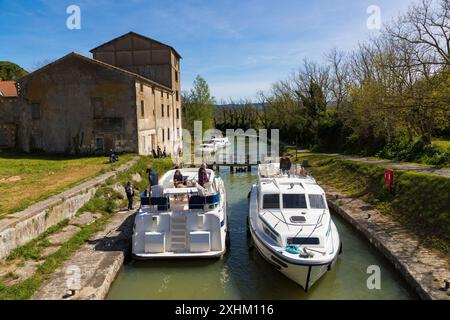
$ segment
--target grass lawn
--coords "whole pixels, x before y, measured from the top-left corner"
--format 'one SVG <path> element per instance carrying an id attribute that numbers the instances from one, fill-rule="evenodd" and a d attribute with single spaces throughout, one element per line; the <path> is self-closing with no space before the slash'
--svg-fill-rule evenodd
<path id="1" fill-rule="evenodd" d="M 6 278 L 16 275 L 12 274 L 7 275 L 0 279 L 0 300 L 17 300 L 30 299 L 43 282 L 49 278 L 51 274 L 76 252 L 80 247 L 86 243 L 93 234 L 103 229 L 115 212 L 127 205 L 126 201 L 121 194 L 113 190 L 112 186 L 117 183 L 124 185 L 128 181 L 132 179 L 133 174 L 138 173 L 144 178 L 149 164 L 160 176 L 173 167 L 173 164 L 169 158 L 152 160 L 148 157 L 139 157 L 138 161 L 132 167 L 113 178 L 108 179 L 107 184 L 99 188 L 94 197 L 89 200 L 83 207 L 78 210 L 78 213 L 89 212 L 100 213 L 102 216 L 92 224 L 81 226 L 81 230 L 65 243 L 61 245 L 58 251 L 46 257 L 42 256 L 43 249 L 48 246 L 48 236 L 59 231 L 70 222 L 67 220 L 61 222 L 57 225 L 49 229 L 37 238 L 24 245 L 14 250 L 6 259 L 6 263 L 12 263 L 16 265 L 27 260 L 39 261 L 41 263 L 37 268 L 36 272 L 29 278 L 21 282 L 11 286 L 5 285 Z M 136 189 L 141 191 L 149 185 L 147 179 L 143 179 L 140 183 L 135 182 L 133 185 Z M 99 158 L 89 158 L 93 161 L 96 159 L 101 162 L 105 159 Z M 138 191 L 135 198 L 139 197 Z M 125 162 L 125 159 L 120 160 Z"/>
<path id="2" fill-rule="evenodd" d="M 120 161 L 112 165 L 108 163 L 108 158 L 104 156 L 98 157 L 74 157 L 54 155 L 40 155 L 9 153 L 0 152 L 0 218 L 12 213 L 20 211 L 37 202 L 59 193 L 72 187 L 79 183 L 115 168 L 128 161 L 134 156 L 130 155 L 125 155 L 120 157 Z"/>

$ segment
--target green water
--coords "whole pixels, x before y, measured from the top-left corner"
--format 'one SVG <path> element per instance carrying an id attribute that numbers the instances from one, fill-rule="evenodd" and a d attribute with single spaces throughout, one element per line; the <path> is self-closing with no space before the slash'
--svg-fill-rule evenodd
<path id="1" fill-rule="evenodd" d="M 256 250 L 248 250 L 246 229 L 247 205 L 247 195 L 256 178 L 255 174 L 241 174 L 231 175 L 224 171 L 220 171 L 227 188 L 229 225 L 231 248 L 223 260 L 197 260 L 187 261 L 183 260 L 163 261 L 133 261 L 125 265 L 112 287 L 107 299 L 413 299 L 417 298 L 387 261 L 362 237 L 348 224 L 338 216 L 334 215 L 334 220 L 338 228 L 343 244 L 343 251 L 334 269 L 326 274 L 306 293 L 297 285 L 285 277 L 265 261 Z M 369 290 L 366 283 L 369 276 L 366 268 L 372 264 L 381 267 L 381 290 Z"/>

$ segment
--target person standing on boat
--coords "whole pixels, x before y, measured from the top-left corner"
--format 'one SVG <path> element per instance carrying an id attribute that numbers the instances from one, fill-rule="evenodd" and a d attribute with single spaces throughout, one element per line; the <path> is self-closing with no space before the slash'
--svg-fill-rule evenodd
<path id="1" fill-rule="evenodd" d="M 206 164 L 203 163 L 200 168 L 198 172 L 198 182 L 200 186 L 204 187 L 204 184 L 208 182 L 209 182 L 209 178 L 206 169 Z"/>
<path id="2" fill-rule="evenodd" d="M 288 174 L 291 169 L 292 165 L 291 161 L 289 158 L 287 153 L 284 153 L 280 160 L 280 168 L 283 174 Z"/>
<path id="3" fill-rule="evenodd" d="M 133 210 L 133 205 L 134 191 L 133 186 L 132 186 L 130 181 L 128 181 L 126 186 L 125 189 L 126 194 L 128 201 L 128 210 Z"/>

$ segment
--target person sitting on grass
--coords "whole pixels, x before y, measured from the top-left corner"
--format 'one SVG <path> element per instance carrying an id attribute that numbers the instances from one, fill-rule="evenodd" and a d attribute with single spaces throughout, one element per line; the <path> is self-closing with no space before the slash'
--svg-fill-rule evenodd
<path id="1" fill-rule="evenodd" d="M 110 163 L 113 163 L 119 161 L 119 156 L 111 149 L 110 148 L 110 152 L 109 159 Z"/>

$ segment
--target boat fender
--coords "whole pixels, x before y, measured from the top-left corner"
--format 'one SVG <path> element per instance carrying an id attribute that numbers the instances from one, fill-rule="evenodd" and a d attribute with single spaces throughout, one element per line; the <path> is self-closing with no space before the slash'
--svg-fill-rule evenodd
<path id="1" fill-rule="evenodd" d="M 301 254 L 304 252 L 301 249 L 294 245 L 287 245 L 285 249 L 286 251 L 287 252 L 291 254 Z"/>

